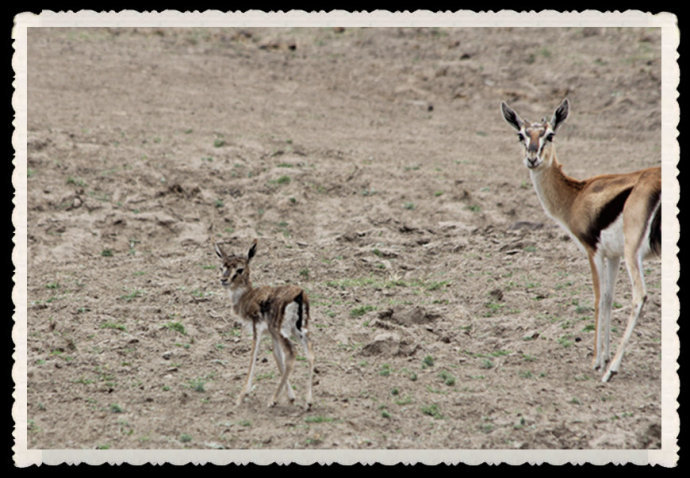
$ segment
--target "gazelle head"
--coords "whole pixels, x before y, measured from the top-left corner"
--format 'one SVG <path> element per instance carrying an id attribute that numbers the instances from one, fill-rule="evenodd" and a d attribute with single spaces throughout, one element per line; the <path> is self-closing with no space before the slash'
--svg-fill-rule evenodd
<path id="1" fill-rule="evenodd" d="M 543 163 L 550 167 L 551 155 L 544 153 L 549 151 L 554 137 L 557 130 L 567 117 L 569 110 L 569 103 L 567 97 L 555 110 L 550 120 L 543 118 L 541 122 L 531 123 L 523 119 L 511 108 L 505 102 L 501 102 L 501 108 L 504 119 L 517 131 L 518 138 L 525 150 L 524 164 L 528 168 L 533 170 L 539 168 Z"/>
<path id="2" fill-rule="evenodd" d="M 225 287 L 232 289 L 246 288 L 250 286 L 250 274 L 249 263 L 256 253 L 257 241 L 255 238 L 246 256 L 227 255 L 220 247 L 217 243 L 214 243 L 214 248 L 216 253 L 222 261 L 222 267 L 221 284 Z"/>

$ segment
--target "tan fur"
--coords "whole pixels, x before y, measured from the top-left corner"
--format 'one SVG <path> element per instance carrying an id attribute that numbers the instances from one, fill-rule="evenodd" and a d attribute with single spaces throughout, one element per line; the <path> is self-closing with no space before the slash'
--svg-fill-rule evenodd
<path id="1" fill-rule="evenodd" d="M 656 215 L 660 214 L 661 180 L 661 167 L 654 167 L 628 173 L 599 175 L 585 180 L 577 180 L 566 175 L 557 159 L 555 146 L 545 139 L 555 132 L 568 116 L 569 104 L 566 98 L 556 110 L 550 121 L 529 124 L 505 103 L 501 104 L 502 113 L 507 122 L 517 130 L 526 152 L 524 163 L 528 168 L 537 194 L 546 212 L 571 234 L 587 253 L 592 275 L 595 300 L 595 340 L 593 364 L 595 369 L 603 369 L 610 358 L 609 349 L 610 316 L 615 280 L 621 258 L 625 259 L 633 289 L 633 309 L 616 355 L 601 379 L 607 382 L 618 370 L 626 344 L 641 313 L 646 297 L 645 287 L 641 269 L 641 260 L 658 252 L 655 234 L 661 231 L 652 227 Z"/>
<path id="2" fill-rule="evenodd" d="M 252 329 L 252 345 L 249 368 L 246 380 L 237 400 L 239 406 L 244 398 L 251 390 L 253 374 L 262 333 L 267 330 L 273 342 L 273 354 L 281 375 L 279 384 L 268 406 L 275 406 L 284 386 L 290 402 L 294 402 L 295 396 L 289 381 L 289 376 L 294 367 L 296 356 L 289 335 L 294 335 L 300 340 L 309 364 L 309 376 L 306 395 L 306 408 L 310 409 L 312 402 L 312 380 L 314 368 L 314 357 L 311 343 L 309 339 L 309 301 L 305 292 L 299 287 L 292 285 L 274 287 L 264 286 L 253 288 L 250 278 L 250 262 L 256 250 L 257 241 L 255 239 L 247 256 L 229 256 L 216 244 L 215 249 L 222 262 L 223 271 L 221 281 L 226 288 L 233 303 L 233 311 Z M 286 315 L 291 307 L 291 316 Z"/>

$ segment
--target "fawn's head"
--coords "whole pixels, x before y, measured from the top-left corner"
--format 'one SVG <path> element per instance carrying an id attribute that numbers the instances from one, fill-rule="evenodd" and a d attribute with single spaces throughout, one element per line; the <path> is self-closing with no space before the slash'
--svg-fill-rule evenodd
<path id="1" fill-rule="evenodd" d="M 524 165 L 530 169 L 535 169 L 542 165 L 551 155 L 544 155 L 544 152 L 549 150 L 557 129 L 561 126 L 569 114 L 569 103 L 567 97 L 555 110 L 550 120 L 543 118 L 541 122 L 531 123 L 523 119 L 511 108 L 505 102 L 501 102 L 501 110 L 504 118 L 517 132 L 518 138 L 525 150 Z M 546 166 L 551 166 L 547 161 Z"/>
<path id="2" fill-rule="evenodd" d="M 249 263 L 256 253 L 257 241 L 255 238 L 246 256 L 227 255 L 216 242 L 214 248 L 216 253 L 222 261 L 221 272 L 222 270 L 221 284 L 226 287 L 233 289 L 250 286 L 250 274 Z"/>

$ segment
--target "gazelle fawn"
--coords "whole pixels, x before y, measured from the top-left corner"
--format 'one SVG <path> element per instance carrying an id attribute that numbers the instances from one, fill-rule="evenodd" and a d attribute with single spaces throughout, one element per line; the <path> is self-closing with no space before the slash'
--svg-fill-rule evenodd
<path id="1" fill-rule="evenodd" d="M 294 402 L 295 395 L 288 378 L 294 367 L 296 356 L 290 337 L 293 336 L 301 342 L 309 365 L 309 375 L 306 392 L 306 408 L 310 409 L 312 402 L 312 380 L 314 368 L 314 357 L 311 343 L 308 336 L 309 318 L 309 302 L 306 294 L 301 288 L 291 285 L 272 287 L 267 286 L 253 287 L 250 278 L 250 263 L 256 252 L 258 241 L 254 240 L 246 256 L 227 255 L 216 242 L 214 248 L 222 263 L 222 273 L 221 282 L 232 302 L 233 310 L 252 331 L 252 344 L 249 368 L 245 384 L 237 399 L 237 406 L 241 404 L 245 396 L 251 391 L 255 365 L 262 335 L 267 331 L 273 341 L 273 354 L 281 375 L 278 386 L 268 406 L 275 406 L 284 387 L 290 402 Z"/>
<path id="2" fill-rule="evenodd" d="M 525 151 L 524 161 L 541 204 L 548 215 L 564 228 L 588 256 L 592 277 L 595 299 L 595 323 L 593 369 L 603 370 L 609 364 L 601 380 L 605 383 L 618 371 L 626 345 L 640 316 L 647 297 L 642 270 L 642 260 L 651 256 L 661 256 L 661 167 L 653 167 L 629 173 L 600 175 L 580 181 L 564 174 L 552 139 L 569 114 L 569 102 L 565 98 L 549 120 L 531 123 L 523 119 L 504 102 L 500 103 L 503 117 L 517 132 L 518 138 Z M 610 319 L 615 283 L 621 258 L 624 259 L 632 286 L 632 311 L 614 358 L 610 362 Z"/>

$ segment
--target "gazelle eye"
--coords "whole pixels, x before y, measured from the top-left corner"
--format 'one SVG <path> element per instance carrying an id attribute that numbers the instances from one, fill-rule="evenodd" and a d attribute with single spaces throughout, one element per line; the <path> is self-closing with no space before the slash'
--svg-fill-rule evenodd
<path id="1" fill-rule="evenodd" d="M 239 268 L 238 270 L 237 268 L 235 275 L 240 275 L 242 274 L 244 269 L 243 268 Z"/>
<path id="2" fill-rule="evenodd" d="M 554 137 L 554 133 L 550 133 L 545 137 L 545 141 L 552 141 Z"/>
<path id="3" fill-rule="evenodd" d="M 518 133 L 517 135 L 518 139 L 520 142 L 524 142 L 525 138 L 525 137 L 522 133 Z"/>

